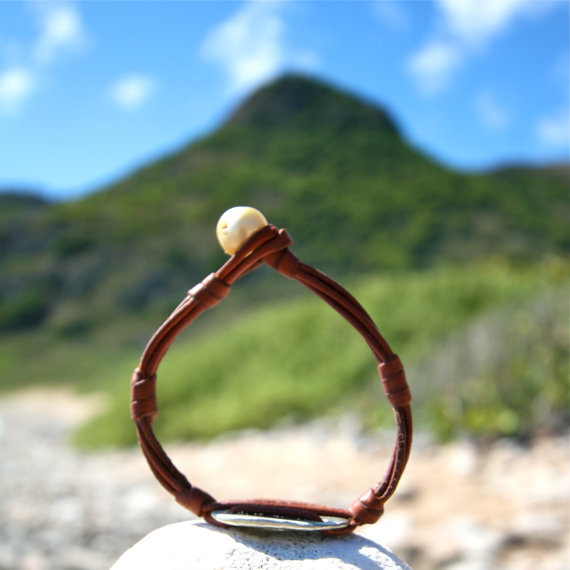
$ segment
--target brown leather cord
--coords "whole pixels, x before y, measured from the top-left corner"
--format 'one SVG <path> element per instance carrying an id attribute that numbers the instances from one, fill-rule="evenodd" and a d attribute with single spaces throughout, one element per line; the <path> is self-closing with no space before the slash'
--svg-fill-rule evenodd
<path id="1" fill-rule="evenodd" d="M 267 225 L 258 231 L 220 268 L 190 290 L 187 296 L 152 336 L 133 375 L 131 383 L 131 416 L 136 425 L 141 448 L 155 477 L 176 500 L 195 514 L 217 525 L 226 526 L 212 517 L 212 513 L 221 509 L 229 513 L 240 513 L 318 521 L 327 516 L 346 518 L 349 522 L 347 527 L 331 530 L 321 530 L 326 534 L 347 534 L 360 525 L 377 522 L 383 512 L 383 505 L 394 492 L 409 458 L 412 439 L 411 397 L 401 361 L 392 351 L 363 307 L 338 283 L 320 271 L 299 261 L 289 249 L 292 241 L 286 230 Z M 292 501 L 258 499 L 246 501 L 219 502 L 207 493 L 192 485 L 174 465 L 154 435 L 152 424 L 157 414 L 156 391 L 156 373 L 161 361 L 178 334 L 201 313 L 214 306 L 227 296 L 234 282 L 264 262 L 287 277 L 297 280 L 324 300 L 352 325 L 366 341 L 376 359 L 385 393 L 394 410 L 396 426 L 396 439 L 392 456 L 387 470 L 382 480 L 353 502 L 347 510 Z"/>

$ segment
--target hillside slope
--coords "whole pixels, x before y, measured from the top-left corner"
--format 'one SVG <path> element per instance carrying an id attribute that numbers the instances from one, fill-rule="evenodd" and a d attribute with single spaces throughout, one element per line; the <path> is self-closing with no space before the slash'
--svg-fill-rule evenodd
<path id="1" fill-rule="evenodd" d="M 91 334 L 113 323 L 123 322 L 125 338 L 132 337 L 130 319 L 153 318 L 174 305 L 182 292 L 223 260 L 212 231 L 220 213 L 237 204 L 256 205 L 274 224 L 287 227 L 296 242 L 294 247 L 300 257 L 336 275 L 392 269 L 424 268 L 443 263 L 459 263 L 495 254 L 532 261 L 549 254 L 564 254 L 570 250 L 568 180 L 565 170 L 509 169 L 483 175 L 469 175 L 447 170 L 416 151 L 402 138 L 393 119 L 384 110 L 308 77 L 288 75 L 260 89 L 244 102 L 218 130 L 101 191 L 77 201 L 23 208 L 11 219 L 2 218 L 0 230 L 0 330 L 4 335 L 22 329 L 43 327 L 62 338 Z"/>

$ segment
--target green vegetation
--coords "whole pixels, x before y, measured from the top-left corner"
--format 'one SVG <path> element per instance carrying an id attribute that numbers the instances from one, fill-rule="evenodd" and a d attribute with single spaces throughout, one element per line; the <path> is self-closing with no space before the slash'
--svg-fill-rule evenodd
<path id="1" fill-rule="evenodd" d="M 286 77 L 256 93 L 237 110 L 220 129 L 200 141 L 137 172 L 109 188 L 77 201 L 40 206 L 33 202 L 19 203 L 18 214 L 0 223 L 0 296 L 3 308 L 32 283 L 45 296 L 29 295 L 18 301 L 19 311 L 31 314 L 26 327 L 60 328 L 62 333 L 97 330 L 102 321 L 121 319 L 134 313 L 156 318 L 179 297 L 180 291 L 216 267 L 224 259 L 212 234 L 219 214 L 232 205 L 251 204 L 261 209 L 272 223 L 286 227 L 296 241 L 295 250 L 305 260 L 337 275 L 352 275 L 379 270 L 428 268 L 441 264 L 460 264 L 495 254 L 532 263 L 546 254 L 566 255 L 570 247 L 567 223 L 570 213 L 567 169 L 511 169 L 480 175 L 452 172 L 434 163 L 406 144 L 385 112 L 331 88 L 305 78 Z M 0 330 L 21 329 L 25 322 L 15 322 L 13 310 L 1 309 Z"/>
<path id="2" fill-rule="evenodd" d="M 568 267 L 564 262 L 570 249 L 569 168 L 510 168 L 484 174 L 455 173 L 429 160 L 403 140 L 394 121 L 382 109 L 308 78 L 288 75 L 251 95 L 216 132 L 82 200 L 53 204 L 31 197 L 0 194 L 0 389 L 7 390 L 33 383 L 72 384 L 83 390 L 101 389 L 113 391 L 116 411 L 80 434 L 82 442 L 129 442 L 134 432 L 127 417 L 128 379 L 146 340 L 188 288 L 221 264 L 224 258 L 213 236 L 217 217 L 230 206 L 247 204 L 261 209 L 270 221 L 289 230 L 297 256 L 353 286 L 395 349 L 404 357 L 413 385 L 417 420 L 446 438 L 459 433 L 524 435 L 533 429 L 553 429 L 568 418 L 567 361 L 568 345 L 563 321 L 568 318 L 563 290 L 567 285 Z M 365 346 L 334 313 L 279 276 L 266 269 L 240 283 L 220 308 L 203 316 L 175 346 L 161 370 L 159 422 L 166 438 L 203 437 L 248 425 L 267 426 L 285 416 L 301 419 L 342 410 L 347 403 L 362 414 L 368 426 L 382 423 L 391 413 L 377 415 L 378 388 Z M 493 350 L 484 357 L 474 339 L 483 338 Z M 255 357 L 241 358 L 242 349 L 256 345 Z M 243 362 L 244 368 L 224 369 L 226 360 Z"/>
<path id="3" fill-rule="evenodd" d="M 497 264 L 462 269 L 441 269 L 423 273 L 406 273 L 395 276 L 362 278 L 352 288 L 405 362 L 413 392 L 416 421 L 446 439 L 463 432 L 481 435 L 527 435 L 540 429 L 558 428 L 567 418 L 569 408 L 567 313 L 560 311 L 560 303 L 568 287 L 570 274 L 566 265 L 555 262 L 528 270 Z M 282 418 L 301 421 L 319 415 L 358 411 L 368 427 L 391 424 L 391 408 L 384 400 L 373 357 L 353 329 L 316 297 L 304 296 L 295 301 L 264 306 L 201 335 L 184 335 L 171 349 L 159 372 L 158 394 L 160 414 L 156 424 L 163 439 L 208 438 L 224 432 L 249 427 L 266 428 Z M 128 372 L 123 364 L 116 369 L 112 404 L 104 417 L 95 419 L 78 434 L 78 441 L 85 445 L 133 443 L 135 437 L 128 414 Z M 223 313 L 223 305 L 214 309 Z"/>

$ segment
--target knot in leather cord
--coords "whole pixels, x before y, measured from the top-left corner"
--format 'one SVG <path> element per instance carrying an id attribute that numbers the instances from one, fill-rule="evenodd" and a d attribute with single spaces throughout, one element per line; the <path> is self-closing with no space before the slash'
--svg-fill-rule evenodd
<path id="1" fill-rule="evenodd" d="M 298 258 L 288 249 L 285 249 L 269 255 L 264 258 L 265 263 L 266 263 L 283 275 L 291 279 L 294 279 L 300 262 Z"/>
<path id="2" fill-rule="evenodd" d="M 188 295 L 197 303 L 207 308 L 212 308 L 229 294 L 230 290 L 230 285 L 228 285 L 213 273 L 212 273 L 201 282 L 196 285 L 188 291 Z"/>
<path id="3" fill-rule="evenodd" d="M 289 247 L 294 242 L 285 229 L 279 229 L 272 225 L 267 225 L 254 234 L 215 274 L 220 279 L 225 283 L 231 286 L 240 278 L 247 273 L 257 267 L 265 260 Z"/>
<path id="4" fill-rule="evenodd" d="M 383 362 L 379 364 L 378 368 L 385 392 L 387 398 L 394 407 L 401 407 L 409 404 L 411 400 L 411 395 L 402 363 L 395 354 L 392 359 Z"/>
<path id="5" fill-rule="evenodd" d="M 376 496 L 374 490 L 371 489 L 353 502 L 350 507 L 354 522 L 359 525 L 364 524 L 372 524 L 377 522 L 384 512 L 383 501 Z"/>
<path id="6" fill-rule="evenodd" d="M 210 495 L 199 488 L 194 486 L 189 487 L 186 487 L 179 491 L 175 495 L 175 499 L 178 503 L 192 512 L 197 516 L 201 517 L 204 516 L 204 506 L 215 502 L 215 499 Z"/>

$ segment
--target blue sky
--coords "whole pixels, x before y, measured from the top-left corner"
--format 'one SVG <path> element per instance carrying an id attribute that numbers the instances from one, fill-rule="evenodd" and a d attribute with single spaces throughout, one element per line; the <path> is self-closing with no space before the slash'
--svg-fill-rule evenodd
<path id="1" fill-rule="evenodd" d="M 210 132 L 253 89 L 286 71 L 308 72 L 386 107 L 399 124 L 407 140 L 450 168 L 485 169 L 504 163 L 568 161 L 570 140 L 569 78 L 570 44 L 570 2 L 559 0 L 273 1 L 82 1 L 68 2 L 0 0 L 0 188 L 33 189 L 55 198 L 71 198 L 95 190 L 140 166 Z"/>

